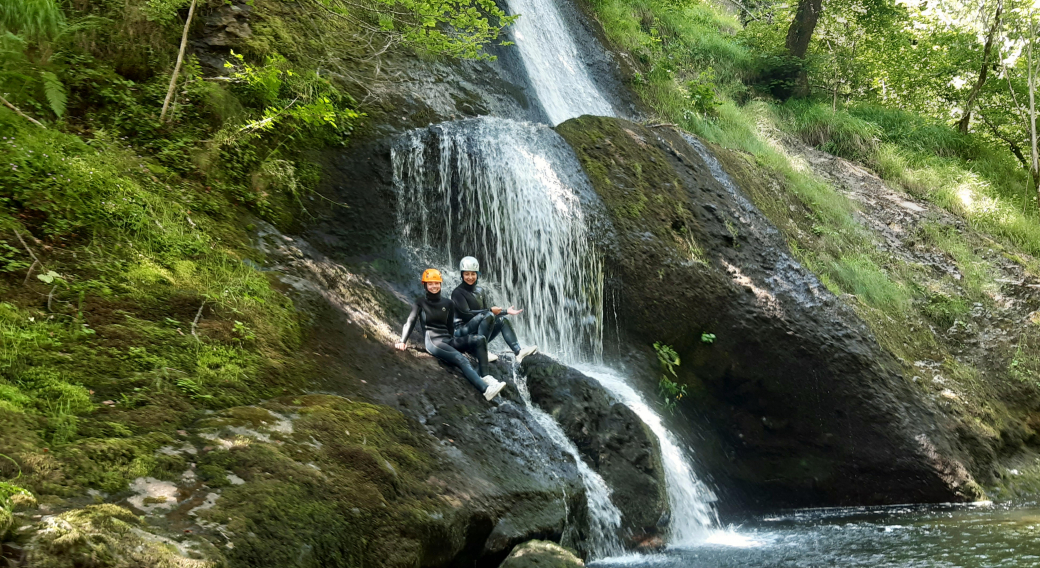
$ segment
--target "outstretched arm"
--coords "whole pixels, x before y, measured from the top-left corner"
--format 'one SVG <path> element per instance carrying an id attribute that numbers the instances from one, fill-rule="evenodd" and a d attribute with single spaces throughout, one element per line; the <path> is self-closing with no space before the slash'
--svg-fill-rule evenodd
<path id="1" fill-rule="evenodd" d="M 412 307 L 411 313 L 405 323 L 399 343 L 397 345 L 398 349 L 404 349 L 406 345 L 408 338 L 411 334 L 414 328 L 419 315 L 420 309 L 419 303 L 415 302 Z"/>

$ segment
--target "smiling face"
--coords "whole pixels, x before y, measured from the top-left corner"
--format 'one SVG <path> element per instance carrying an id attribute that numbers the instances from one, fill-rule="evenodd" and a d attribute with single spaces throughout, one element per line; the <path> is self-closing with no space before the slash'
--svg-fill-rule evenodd
<path id="1" fill-rule="evenodd" d="M 433 294 L 438 294 L 441 290 L 442 284 L 439 282 L 428 282 L 425 283 L 427 291 Z"/>
<path id="2" fill-rule="evenodd" d="M 462 271 L 462 277 L 464 282 L 469 285 L 473 285 L 477 281 L 478 273 L 474 271 Z"/>

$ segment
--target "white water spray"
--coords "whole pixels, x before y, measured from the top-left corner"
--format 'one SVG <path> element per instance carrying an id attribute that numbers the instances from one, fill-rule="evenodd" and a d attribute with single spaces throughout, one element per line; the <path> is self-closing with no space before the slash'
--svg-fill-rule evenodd
<path id="1" fill-rule="evenodd" d="M 551 0 L 506 0 L 512 14 L 520 14 L 520 18 L 510 28 L 528 76 L 540 102 L 554 126 L 569 119 L 586 114 L 601 116 L 615 116 L 612 108 L 589 76 L 575 42 L 555 2 Z"/>

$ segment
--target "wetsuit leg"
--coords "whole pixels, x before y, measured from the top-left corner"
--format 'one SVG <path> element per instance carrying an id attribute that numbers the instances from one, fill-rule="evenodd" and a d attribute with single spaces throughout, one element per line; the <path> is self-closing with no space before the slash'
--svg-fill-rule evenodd
<path id="1" fill-rule="evenodd" d="M 490 334 L 486 336 L 489 342 L 501 334 L 504 340 L 510 348 L 515 354 L 519 353 L 520 347 L 511 323 L 506 315 L 501 315 L 494 318 L 494 323 L 490 330 Z"/>
<path id="2" fill-rule="evenodd" d="M 489 369 L 487 341 L 482 335 L 476 334 L 453 338 L 451 345 L 460 351 L 474 354 L 478 360 L 480 373 L 483 377 L 489 374 Z"/>
<path id="3" fill-rule="evenodd" d="M 492 331 L 495 324 L 495 316 L 489 312 L 482 317 L 478 316 L 473 318 L 471 321 L 475 321 L 479 320 L 479 326 L 476 333 L 486 338 L 490 344 Z"/>
<path id="4" fill-rule="evenodd" d="M 487 389 L 487 385 L 472 367 L 468 359 L 453 346 L 452 342 L 460 340 L 458 338 L 450 341 L 445 337 L 434 337 L 427 333 L 425 345 L 428 352 L 441 360 L 458 367 L 469 382 L 482 393 Z M 486 366 L 486 348 L 484 351 L 484 363 Z"/>
<path id="5" fill-rule="evenodd" d="M 462 337 L 479 333 L 480 326 L 483 325 L 484 318 L 475 315 L 469 322 L 456 326 L 455 331 L 455 337 Z"/>

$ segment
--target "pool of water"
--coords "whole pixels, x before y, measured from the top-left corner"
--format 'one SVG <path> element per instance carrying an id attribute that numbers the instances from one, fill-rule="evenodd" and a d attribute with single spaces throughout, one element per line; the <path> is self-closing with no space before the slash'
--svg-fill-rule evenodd
<path id="1" fill-rule="evenodd" d="M 972 504 L 968 505 L 898 506 L 875 508 L 842 508 L 799 510 L 758 518 L 728 529 L 711 532 L 701 542 L 672 547 L 660 553 L 603 559 L 592 563 L 595 568 L 625 567 L 684 568 L 811 567 L 892 567 L 927 568 L 1040 567 L 1040 506 L 1034 503 L 1027 505 Z"/>

